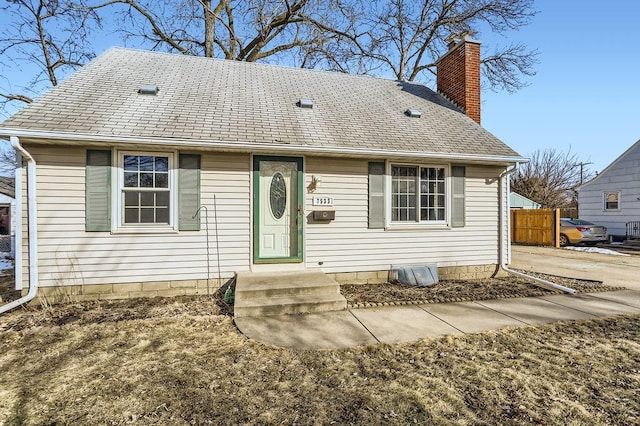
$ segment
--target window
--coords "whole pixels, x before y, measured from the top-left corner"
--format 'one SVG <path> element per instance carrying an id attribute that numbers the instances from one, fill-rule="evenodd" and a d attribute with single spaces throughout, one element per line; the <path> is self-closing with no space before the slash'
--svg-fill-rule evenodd
<path id="1" fill-rule="evenodd" d="M 170 181 L 169 166 L 171 157 L 167 155 L 144 155 L 122 154 L 123 169 L 122 192 L 123 225 L 142 224 L 170 224 L 171 191 L 169 185 Z"/>
<path id="2" fill-rule="evenodd" d="M 604 195 L 604 209 L 605 211 L 612 210 L 619 210 L 620 208 L 620 192 L 605 192 Z"/>
<path id="3" fill-rule="evenodd" d="M 172 194 L 171 187 L 172 175 L 170 171 L 173 167 L 173 154 L 129 153 L 120 153 L 120 177 L 119 181 L 120 191 L 119 201 L 120 205 L 120 225 L 125 226 L 140 225 L 144 226 L 155 225 L 171 225 L 172 221 L 171 206 L 171 198 Z"/>
<path id="4" fill-rule="evenodd" d="M 189 153 L 159 152 L 118 152 L 114 155 L 113 150 L 104 149 L 100 150 L 87 150 L 87 160 L 85 174 L 85 228 L 87 232 L 133 232 L 198 231 L 200 227 L 200 215 L 196 214 L 200 205 L 200 155 Z"/>
<path id="5" fill-rule="evenodd" d="M 444 222 L 446 218 L 446 176 L 445 167 L 397 166 L 393 165 L 391 169 L 391 222 Z"/>

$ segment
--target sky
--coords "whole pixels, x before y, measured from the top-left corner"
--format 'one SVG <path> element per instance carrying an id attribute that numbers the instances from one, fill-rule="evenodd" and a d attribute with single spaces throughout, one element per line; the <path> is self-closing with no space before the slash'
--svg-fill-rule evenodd
<path id="1" fill-rule="evenodd" d="M 640 138 L 640 45 L 639 39 L 640 0 L 612 0 L 608 1 L 582 0 L 539 0 L 534 3 L 538 13 L 530 25 L 513 34 L 513 38 L 539 50 L 539 63 L 536 67 L 537 75 L 527 79 L 529 86 L 514 93 L 493 93 L 485 89 L 482 94 L 482 125 L 525 157 L 537 149 L 554 149 L 576 153 L 580 162 L 593 162 L 588 166 L 591 171 L 600 172 Z M 482 41 L 497 41 L 488 34 L 480 34 L 475 36 Z"/>
<path id="2" fill-rule="evenodd" d="M 579 162 L 592 163 L 586 166 L 592 171 L 600 172 L 640 138 L 640 45 L 638 33 L 640 12 L 640 0 L 537 0 L 534 7 L 538 12 L 531 24 L 503 38 L 487 32 L 473 36 L 488 46 L 495 43 L 505 46 L 513 42 L 521 42 L 540 53 L 535 76 L 526 78 L 528 86 L 513 93 L 491 91 L 485 87 L 482 94 L 482 125 L 522 155 L 527 156 L 538 149 L 553 149 L 576 154 Z M 98 54 L 111 45 L 109 36 L 94 43 Z"/>

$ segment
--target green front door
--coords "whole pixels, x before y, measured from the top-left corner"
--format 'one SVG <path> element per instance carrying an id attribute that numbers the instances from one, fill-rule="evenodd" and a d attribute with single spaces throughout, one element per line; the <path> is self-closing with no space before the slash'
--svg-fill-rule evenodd
<path id="1" fill-rule="evenodd" d="M 302 158 L 254 156 L 253 170 L 254 182 L 253 194 L 254 208 L 254 261 L 258 263 L 281 262 L 302 262 L 303 238 L 303 187 Z"/>

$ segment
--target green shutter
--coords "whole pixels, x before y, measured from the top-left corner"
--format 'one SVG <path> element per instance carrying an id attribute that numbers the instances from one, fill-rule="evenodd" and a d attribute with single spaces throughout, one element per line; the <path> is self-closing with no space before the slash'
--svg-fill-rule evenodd
<path id="1" fill-rule="evenodd" d="M 87 150 L 86 163 L 85 190 L 85 228 L 87 232 L 100 231 L 111 231 L 111 163 L 112 153 L 108 150 Z"/>
<path id="2" fill-rule="evenodd" d="M 465 166 L 452 166 L 452 220 L 451 227 L 465 227 Z"/>
<path id="3" fill-rule="evenodd" d="M 368 168 L 369 172 L 369 195 L 368 224 L 369 228 L 374 229 L 385 228 L 385 199 L 384 195 L 385 179 L 385 162 L 369 162 Z"/>
<path id="4" fill-rule="evenodd" d="M 196 230 L 200 230 L 200 215 L 193 217 L 200 206 L 200 155 L 190 154 L 179 154 L 178 190 L 179 229 L 182 231 Z"/>

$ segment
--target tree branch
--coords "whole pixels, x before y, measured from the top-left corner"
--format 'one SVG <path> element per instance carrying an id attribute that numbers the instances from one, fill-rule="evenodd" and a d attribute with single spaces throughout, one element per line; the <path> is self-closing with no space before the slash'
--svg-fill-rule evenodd
<path id="1" fill-rule="evenodd" d="M 6 100 L 3 102 L 12 101 L 19 101 L 28 104 L 33 102 L 33 99 L 27 96 L 19 94 L 10 94 L 0 93 L 0 97 L 4 98 Z"/>

